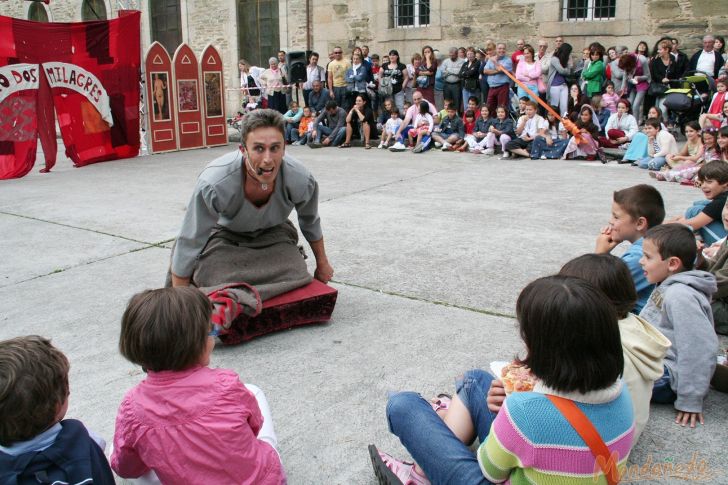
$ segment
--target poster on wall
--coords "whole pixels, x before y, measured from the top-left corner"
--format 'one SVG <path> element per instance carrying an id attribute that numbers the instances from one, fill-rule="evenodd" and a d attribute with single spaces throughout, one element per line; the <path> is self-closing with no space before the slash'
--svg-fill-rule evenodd
<path id="1" fill-rule="evenodd" d="M 56 157 L 55 124 L 57 119 L 66 153 L 76 166 L 136 156 L 139 151 L 140 12 L 130 12 L 126 15 L 107 21 L 68 23 L 41 23 L 0 16 L 0 68 L 18 71 L 19 79 L 11 71 L 6 80 L 15 84 L 16 91 L 10 92 L 0 79 L 0 85 L 6 88 L 7 95 L 0 99 L 0 109 L 3 114 L 0 121 L 0 179 L 24 176 L 33 167 L 38 137 L 41 141 L 47 172 L 54 165 Z M 30 72 L 19 72 L 20 64 L 29 65 L 38 79 L 29 84 Z M 23 126 L 22 134 L 13 128 Z"/>
<path id="2" fill-rule="evenodd" d="M 224 106 L 224 84 L 222 59 L 217 49 L 209 44 L 203 51 L 200 58 L 200 66 L 202 73 L 202 80 L 204 91 L 204 110 L 205 144 L 211 146 L 224 145 L 228 143 Z"/>
<path id="3" fill-rule="evenodd" d="M 196 56 L 187 44 L 182 44 L 177 49 L 173 58 L 173 71 L 176 82 L 176 104 L 178 120 L 177 124 L 178 146 L 180 150 L 187 149 L 204 147 L 203 124 L 203 117 L 200 109 L 199 74 L 199 64 Z"/>
<path id="4" fill-rule="evenodd" d="M 154 42 L 147 51 L 145 58 L 147 114 L 148 112 L 148 146 L 151 153 L 159 153 L 177 150 L 178 144 L 177 139 L 176 118 L 173 74 L 171 58 L 164 47 L 159 42 Z"/>

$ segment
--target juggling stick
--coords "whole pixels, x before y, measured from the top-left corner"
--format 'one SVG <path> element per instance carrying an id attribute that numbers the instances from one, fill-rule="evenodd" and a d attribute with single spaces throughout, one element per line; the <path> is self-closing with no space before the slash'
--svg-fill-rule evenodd
<path id="1" fill-rule="evenodd" d="M 564 118 L 552 108 L 549 104 L 544 101 L 526 85 L 519 81 L 508 71 L 502 65 L 498 64 L 497 69 L 506 75 L 519 86 L 542 106 L 557 119 L 561 122 L 565 129 L 569 131 L 575 138 L 577 143 L 582 143 L 580 129 L 570 120 L 568 118 Z"/>

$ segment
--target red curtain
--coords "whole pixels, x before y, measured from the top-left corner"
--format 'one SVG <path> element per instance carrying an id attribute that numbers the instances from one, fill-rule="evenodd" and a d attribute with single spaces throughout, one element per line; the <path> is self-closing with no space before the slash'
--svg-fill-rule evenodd
<path id="1" fill-rule="evenodd" d="M 32 169 L 37 149 L 37 138 L 41 140 L 47 171 L 56 163 L 56 142 L 54 108 L 68 157 L 78 166 L 104 161 L 137 156 L 139 148 L 140 12 L 133 12 L 113 20 L 76 23 L 40 23 L 0 16 L 0 72 L 17 71 L 21 76 L 0 76 L 0 179 L 22 177 Z M 37 86 L 22 78 L 21 66 L 36 65 Z"/>

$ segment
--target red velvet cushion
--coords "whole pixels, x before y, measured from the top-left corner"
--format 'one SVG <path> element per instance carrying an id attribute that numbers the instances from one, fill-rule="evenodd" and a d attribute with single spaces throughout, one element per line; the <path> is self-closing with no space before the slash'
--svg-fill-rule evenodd
<path id="1" fill-rule="evenodd" d="M 230 333 L 220 336 L 221 341 L 227 345 L 237 344 L 265 334 L 302 325 L 327 322 L 330 318 L 335 306 L 338 292 L 337 290 L 315 279 L 305 286 L 272 298 L 263 302 L 263 311 L 258 315 L 252 318 L 242 314 L 232 322 Z"/>

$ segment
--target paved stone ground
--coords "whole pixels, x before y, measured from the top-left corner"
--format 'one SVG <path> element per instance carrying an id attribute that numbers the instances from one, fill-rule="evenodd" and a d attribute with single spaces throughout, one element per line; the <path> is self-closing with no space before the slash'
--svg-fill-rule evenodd
<path id="1" fill-rule="evenodd" d="M 435 152 L 419 155 L 353 148 L 348 150 L 295 147 L 288 149 L 312 170 L 321 184 L 321 212 L 329 257 L 336 271 L 334 286 L 341 292 L 332 322 L 267 336 L 241 346 L 215 349 L 212 365 L 234 369 L 247 381 L 263 387 L 271 403 L 285 466 L 292 484 L 375 483 L 365 445 L 373 443 L 402 457 L 406 452 L 387 430 L 384 409 L 388 390 L 410 389 L 428 396 L 452 389 L 453 378 L 463 370 L 512 357 L 520 348 L 513 312 L 518 291 L 532 279 L 557 271 L 568 259 L 592 250 L 595 236 L 608 219 L 613 190 L 652 180 L 635 167 L 568 161 L 503 161 L 483 156 Z M 171 241 L 175 235 L 199 170 L 210 160 L 235 147 L 224 147 L 122 160 L 75 169 L 64 159 L 51 174 L 32 173 L 23 179 L 0 182 L 0 339 L 34 333 L 49 336 L 72 360 L 70 417 L 77 417 L 111 440 L 116 409 L 125 391 L 142 379 L 142 371 L 121 358 L 117 350 L 120 317 L 128 297 L 141 290 L 162 285 Z M 674 425 L 671 407 L 655 406 L 648 428 L 631 456 L 634 464 L 686 463 L 705 460 L 703 477 L 707 483 L 728 483 L 724 452 L 727 440 L 728 402 L 725 395 L 711 391 L 706 404 L 706 426 L 691 430 Z M 670 215 L 677 215 L 703 194 L 693 188 L 658 182 Z"/>

